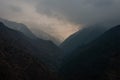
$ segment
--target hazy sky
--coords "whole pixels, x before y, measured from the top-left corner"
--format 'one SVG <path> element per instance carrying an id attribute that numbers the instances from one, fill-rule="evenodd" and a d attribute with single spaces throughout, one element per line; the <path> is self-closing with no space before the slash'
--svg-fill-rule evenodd
<path id="1" fill-rule="evenodd" d="M 0 17 L 11 20 L 19 22 L 26 24 L 29 28 L 33 27 L 38 29 L 43 30 L 48 33 L 61 40 L 62 41 L 70 35 L 75 32 L 80 28 L 87 25 L 88 26 L 96 24 L 101 24 L 108 25 L 106 24 L 115 25 L 120 24 L 120 0 L 0 0 Z"/>

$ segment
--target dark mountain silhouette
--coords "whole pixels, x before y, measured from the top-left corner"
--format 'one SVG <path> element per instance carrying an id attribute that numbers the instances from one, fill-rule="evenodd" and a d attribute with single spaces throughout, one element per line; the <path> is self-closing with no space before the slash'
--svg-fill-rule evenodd
<path id="1" fill-rule="evenodd" d="M 36 37 L 27 27 L 27 26 L 21 23 L 18 23 L 10 21 L 0 18 L 0 22 L 3 22 L 6 26 L 10 28 L 21 32 L 27 36 L 31 38 L 36 38 Z"/>
<path id="2" fill-rule="evenodd" d="M 54 78 L 56 78 L 46 65 L 41 62 L 40 59 L 38 59 L 32 55 L 37 50 L 31 45 L 29 41 L 27 41 L 27 38 L 20 32 L 7 28 L 4 24 L 0 22 L 0 80 L 39 80 L 37 79 L 44 80 L 57 80 Z M 33 51 L 34 49 L 35 51 Z"/>
<path id="3" fill-rule="evenodd" d="M 33 30 L 37 37 L 45 40 L 50 40 L 56 44 L 58 47 L 60 44 L 60 40 L 50 35 L 44 31 L 36 29 L 37 28 L 30 28 Z"/>
<path id="4" fill-rule="evenodd" d="M 108 29 L 108 27 L 101 27 L 97 25 L 93 26 L 84 28 L 81 30 L 72 35 L 63 42 L 60 46 L 60 48 L 64 50 L 65 53 L 67 53 L 67 55 L 71 53 L 73 51 L 79 46 L 81 46 L 81 47 L 89 43 L 94 40 L 98 37 Z"/>
<path id="5" fill-rule="evenodd" d="M 30 29 L 27 29 L 29 28 L 25 25 L 21 23 L 18 23 L 11 21 L 0 18 L 0 21 L 3 22 L 6 26 L 10 28 L 21 32 L 25 35 L 33 39 L 36 39 L 38 37 L 39 38 L 46 40 L 49 40 L 54 41 L 55 44 L 59 45 L 60 44 L 59 40 L 42 31 L 38 30 L 34 28 L 31 29 L 37 34 L 37 37 L 36 36 L 36 35 L 32 33 Z"/>
<path id="6" fill-rule="evenodd" d="M 52 41 L 48 40 L 44 40 L 37 37 L 33 34 L 32 33 L 33 37 L 30 36 L 25 34 L 24 31 L 27 32 L 26 30 L 27 30 L 26 28 L 17 29 L 17 26 L 13 27 L 12 26 L 14 24 L 8 26 L 2 22 L 0 22 L 0 80 L 39 80 L 37 79 L 44 80 L 58 80 L 57 77 L 58 72 L 59 73 L 61 77 L 62 76 L 64 80 L 116 80 L 120 80 L 120 25 L 116 26 L 105 32 L 104 31 L 108 29 L 95 27 L 93 28 L 86 28 L 74 34 L 70 37 L 60 46 L 65 52 L 65 55 L 60 48 L 55 45 Z M 31 35 L 31 31 L 28 29 L 28 31 Z"/>
<path id="7" fill-rule="evenodd" d="M 6 44 L 10 44 L 15 46 L 19 48 L 21 48 L 25 50 L 31 52 L 29 53 L 37 58 L 40 58 L 42 62 L 44 62 L 48 67 L 49 65 L 49 68 L 53 70 L 54 68 L 54 70 L 59 67 L 59 65 L 61 61 L 61 57 L 58 55 L 61 55 L 62 52 L 55 44 L 48 40 L 43 40 L 36 37 L 36 39 L 32 39 L 28 37 L 27 37 L 23 34 L 20 32 L 13 30 L 9 28 L 8 28 L 4 25 L 5 28 L 0 27 L 2 28 L 0 29 L 1 31 L 2 36 L 0 37 L 5 37 L 5 41 L 9 41 L 8 43 L 6 42 Z"/>
<path id="8" fill-rule="evenodd" d="M 75 49 L 70 56 L 67 57 L 66 61 L 63 62 L 63 65 L 61 69 L 60 68 L 61 76 L 62 74 L 65 78 L 65 80 L 119 80 L 120 78 L 120 25 L 109 30 L 102 35 L 100 37 L 88 44 L 83 46 L 83 47 L 80 46 Z"/>

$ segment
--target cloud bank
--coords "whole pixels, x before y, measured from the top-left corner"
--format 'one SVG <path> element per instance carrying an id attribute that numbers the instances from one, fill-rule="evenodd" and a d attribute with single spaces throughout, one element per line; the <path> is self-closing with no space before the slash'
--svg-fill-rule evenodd
<path id="1" fill-rule="evenodd" d="M 38 13 L 37 10 L 37 4 L 35 3 L 39 3 L 37 1 L 29 0 L 17 0 L 19 1 L 15 0 L 0 0 L 0 17 L 10 20 L 20 22 L 18 23 L 23 23 L 25 24 L 31 29 L 35 28 L 36 29 L 41 31 L 42 30 L 45 32 L 58 39 L 62 42 L 64 40 L 70 35 L 77 31 L 78 31 L 78 25 L 74 24 L 75 23 L 70 23 L 70 22 L 64 19 L 62 19 L 55 17 L 44 14 Z M 32 31 L 37 35 L 39 35 L 38 32 Z"/>
<path id="2" fill-rule="evenodd" d="M 70 35 L 77 31 L 78 31 L 78 29 L 83 27 L 85 26 L 89 26 L 97 24 L 104 25 L 115 25 L 120 24 L 120 0 L 0 0 L 0 17 L 10 20 L 11 20 L 23 23 L 28 25 L 30 29 L 31 28 L 34 28 L 42 30 L 53 36 L 57 38 L 62 42 L 65 39 Z"/>
<path id="3" fill-rule="evenodd" d="M 37 11 L 40 13 L 46 14 L 51 16 L 52 14 L 52 16 L 61 15 L 63 16 L 70 21 L 75 23 L 78 24 L 88 25 L 99 24 L 110 24 L 112 25 L 120 23 L 120 7 L 119 3 L 120 5 L 120 0 L 39 0 L 41 1 L 37 0 L 36 0 L 38 3 L 36 7 Z"/>

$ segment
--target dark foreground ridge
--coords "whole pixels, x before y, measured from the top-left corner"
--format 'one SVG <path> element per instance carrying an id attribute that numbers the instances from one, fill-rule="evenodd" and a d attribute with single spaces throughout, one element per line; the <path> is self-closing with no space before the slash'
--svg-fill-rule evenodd
<path id="1" fill-rule="evenodd" d="M 25 47 L 25 43 L 26 44 L 25 42 L 23 46 L 23 43 L 19 43 L 20 39 L 22 35 L 22 34 L 14 30 L 7 28 L 4 24 L 0 22 L 0 80 L 56 80 L 55 77 L 54 75 L 53 77 L 53 73 L 49 70 L 47 66 L 39 60 L 30 54 L 31 53 L 33 52 L 31 51 Z M 25 38 L 21 38 L 23 39 Z M 22 40 L 24 41 L 26 40 Z"/>

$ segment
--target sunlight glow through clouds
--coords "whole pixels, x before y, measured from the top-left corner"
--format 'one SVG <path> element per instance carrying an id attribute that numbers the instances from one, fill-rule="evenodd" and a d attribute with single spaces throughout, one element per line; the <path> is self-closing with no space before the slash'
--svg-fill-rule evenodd
<path id="1" fill-rule="evenodd" d="M 48 16 L 43 14 L 37 13 L 33 3 L 32 6 L 29 2 L 29 4 L 21 1 L 19 0 L 20 1 L 15 0 L 11 0 L 15 2 L 13 3 L 9 3 L 11 2 L 7 3 L 7 4 L 19 7 L 22 11 L 19 13 L 14 13 L 14 15 L 10 16 L 7 17 L 7 19 L 14 21 L 15 21 L 26 24 L 29 28 L 33 27 L 44 31 L 49 34 L 55 37 L 61 41 L 61 42 L 67 38 L 69 36 L 75 32 L 79 30 L 80 26 L 79 28 L 80 25 L 77 25 L 70 22 L 64 19 L 62 19 L 62 20 L 55 17 Z M 17 15 L 14 17 L 12 16 Z M 15 3 L 17 4 L 14 4 Z"/>

